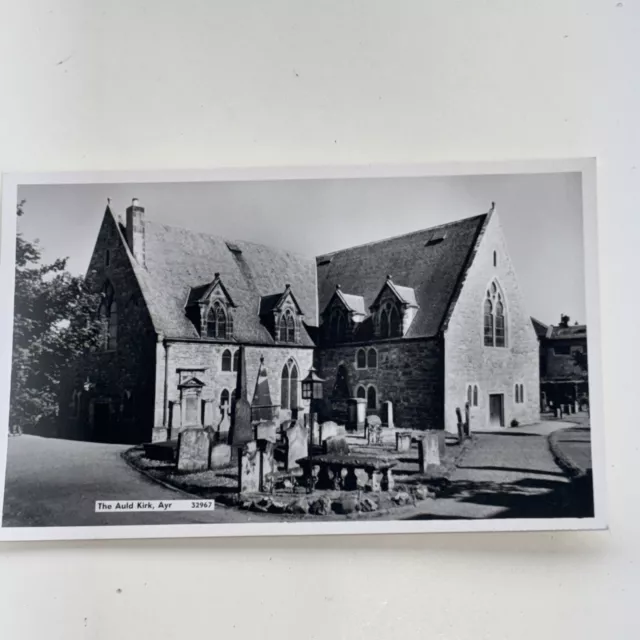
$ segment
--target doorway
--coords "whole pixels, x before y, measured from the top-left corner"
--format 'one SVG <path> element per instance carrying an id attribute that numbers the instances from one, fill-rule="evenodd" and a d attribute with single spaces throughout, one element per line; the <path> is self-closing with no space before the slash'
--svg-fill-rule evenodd
<path id="1" fill-rule="evenodd" d="M 491 427 L 504 427 L 504 394 L 489 394 L 489 423 Z"/>
<path id="2" fill-rule="evenodd" d="M 94 433 L 94 437 L 97 442 L 110 442 L 110 404 L 107 402 L 95 402 L 93 406 Z"/>

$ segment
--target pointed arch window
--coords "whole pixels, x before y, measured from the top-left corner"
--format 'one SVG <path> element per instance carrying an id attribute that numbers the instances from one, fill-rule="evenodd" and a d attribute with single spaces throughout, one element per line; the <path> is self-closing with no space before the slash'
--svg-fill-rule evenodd
<path id="1" fill-rule="evenodd" d="M 506 311 L 502 292 L 495 281 L 494 281 L 486 293 L 486 297 L 484 303 L 484 346 L 507 347 L 506 324 Z"/>
<path id="2" fill-rule="evenodd" d="M 236 350 L 233 355 L 232 364 L 232 370 L 233 372 L 237 372 L 239 368 L 239 350 Z"/>
<path id="3" fill-rule="evenodd" d="M 469 406 L 473 406 L 473 389 L 471 384 L 467 388 L 467 403 Z"/>
<path id="4" fill-rule="evenodd" d="M 382 338 L 387 338 L 390 334 L 390 326 L 388 313 L 386 308 L 381 311 L 380 324 L 380 334 Z"/>
<path id="5" fill-rule="evenodd" d="M 380 311 L 380 338 L 398 337 L 402 337 L 402 324 L 400 312 L 395 304 L 389 302 Z"/>
<path id="6" fill-rule="evenodd" d="M 230 399 L 230 395 L 228 390 L 227 389 L 223 389 L 220 395 L 220 405 L 221 409 L 224 405 L 229 405 Z"/>
<path id="7" fill-rule="evenodd" d="M 366 399 L 366 390 L 364 386 L 361 385 L 357 387 L 356 392 L 356 396 L 357 398 Z"/>
<path id="8" fill-rule="evenodd" d="M 292 312 L 289 309 L 280 317 L 278 331 L 278 338 L 280 342 L 295 343 L 296 341 L 296 332 L 295 319 Z"/>
<path id="9" fill-rule="evenodd" d="M 219 302 L 215 302 L 209 310 L 207 315 L 206 330 L 207 337 L 217 339 L 227 339 L 227 314 L 223 307 Z"/>
<path id="10" fill-rule="evenodd" d="M 390 308 L 390 316 L 389 325 L 390 337 L 399 337 L 401 334 L 401 324 L 400 313 L 395 305 Z"/>
<path id="11" fill-rule="evenodd" d="M 377 393 L 375 387 L 371 385 L 367 390 L 367 410 L 375 410 L 377 407 Z"/>
<path id="12" fill-rule="evenodd" d="M 360 348 L 357 352 L 356 359 L 356 369 L 367 369 L 367 356 L 366 352 L 364 348 Z"/>
<path id="13" fill-rule="evenodd" d="M 281 409 L 295 409 L 299 408 L 299 371 L 294 359 L 289 359 L 285 364 L 282 371 L 281 380 Z"/>
<path id="14" fill-rule="evenodd" d="M 377 368 L 378 359 L 377 352 L 376 348 L 370 348 L 367 353 L 367 368 Z"/>
<path id="15" fill-rule="evenodd" d="M 520 395 L 519 393 L 520 389 L 520 385 L 516 383 L 515 388 L 515 400 L 516 404 L 520 403 Z"/>
<path id="16" fill-rule="evenodd" d="M 333 342 L 340 342 L 345 340 L 347 324 L 345 316 L 341 309 L 334 309 L 331 313 L 329 324 L 329 339 Z"/>
<path id="17" fill-rule="evenodd" d="M 222 354 L 222 372 L 232 372 L 232 357 L 230 349 L 225 349 Z M 235 360 L 235 355 L 234 358 Z"/>
<path id="18" fill-rule="evenodd" d="M 476 385 L 474 385 L 473 392 L 473 406 L 478 406 L 478 386 Z"/>

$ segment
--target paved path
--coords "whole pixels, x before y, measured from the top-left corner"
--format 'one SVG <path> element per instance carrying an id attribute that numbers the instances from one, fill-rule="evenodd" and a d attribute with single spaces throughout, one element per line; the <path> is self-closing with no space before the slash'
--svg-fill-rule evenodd
<path id="1" fill-rule="evenodd" d="M 527 426 L 475 433 L 476 442 L 460 461 L 458 468 L 451 476 L 451 484 L 437 501 L 420 507 L 421 513 L 408 517 L 415 519 L 448 517 L 453 518 L 533 518 L 577 515 L 571 512 L 569 479 L 555 462 L 548 445 L 548 435 L 554 431 L 571 425 L 565 422 L 553 421 Z"/>
<path id="2" fill-rule="evenodd" d="M 128 466 L 119 454 L 130 446 L 91 443 L 24 435 L 9 439 L 3 526 L 75 526 L 98 525 L 185 524 L 278 520 L 271 515 L 253 513 L 219 507 L 213 512 L 186 512 L 170 514 L 154 513 L 95 513 L 95 500 L 158 500 L 185 499 L 184 495 L 155 483 Z"/>

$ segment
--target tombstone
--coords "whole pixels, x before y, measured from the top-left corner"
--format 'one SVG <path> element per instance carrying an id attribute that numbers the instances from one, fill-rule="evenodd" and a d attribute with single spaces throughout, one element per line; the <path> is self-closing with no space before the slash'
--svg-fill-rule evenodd
<path id="1" fill-rule="evenodd" d="M 380 424 L 376 426 L 370 426 L 367 431 L 368 443 L 370 445 L 382 445 L 382 428 Z"/>
<path id="2" fill-rule="evenodd" d="M 320 436 L 321 428 L 320 423 L 317 418 L 317 414 L 313 413 L 315 414 L 311 414 L 310 422 L 311 434 L 311 443 L 315 445 L 321 445 L 321 434 Z"/>
<path id="3" fill-rule="evenodd" d="M 439 442 L 439 431 L 426 431 L 422 437 L 418 440 L 419 464 L 419 473 L 425 473 L 435 466 L 436 467 L 441 464 Z"/>
<path id="4" fill-rule="evenodd" d="M 374 414 L 367 416 L 366 419 L 365 423 L 367 427 L 378 427 L 382 425 L 382 421 L 380 417 Z"/>
<path id="5" fill-rule="evenodd" d="M 152 434 L 152 443 L 158 442 L 162 442 L 168 440 L 168 429 L 163 427 L 153 427 Z"/>
<path id="6" fill-rule="evenodd" d="M 286 465 L 287 470 L 299 468 L 298 460 L 308 456 L 308 435 L 306 429 L 300 425 L 295 424 L 285 432 L 286 448 Z"/>
<path id="7" fill-rule="evenodd" d="M 240 446 L 252 441 L 253 437 L 253 430 L 251 422 L 251 408 L 249 403 L 246 399 L 242 398 L 235 403 L 235 412 L 233 425 L 229 433 L 229 443 L 233 446 Z"/>
<path id="8" fill-rule="evenodd" d="M 214 411 L 214 404 L 212 400 L 204 400 L 204 426 L 211 426 L 216 424 L 215 420 Z"/>
<path id="9" fill-rule="evenodd" d="M 381 405 L 381 420 L 383 425 L 388 428 L 394 428 L 393 405 L 391 401 L 384 401 Z"/>
<path id="10" fill-rule="evenodd" d="M 229 404 L 226 402 L 219 407 L 220 414 L 216 430 L 221 434 L 228 433 L 231 427 L 230 413 Z"/>
<path id="11" fill-rule="evenodd" d="M 209 467 L 212 469 L 222 468 L 228 466 L 231 462 L 231 447 L 227 444 L 217 444 L 212 447 L 209 459 Z"/>
<path id="12" fill-rule="evenodd" d="M 255 427 L 255 439 L 267 441 L 271 443 L 275 443 L 277 439 L 277 426 L 278 426 L 276 421 L 270 420 L 272 421 L 262 421 L 258 423 Z"/>
<path id="13" fill-rule="evenodd" d="M 323 423 L 320 427 L 320 439 L 319 444 L 322 444 L 327 438 L 337 436 L 338 434 L 338 426 L 335 422 L 329 421 Z"/>
<path id="14" fill-rule="evenodd" d="M 270 491 L 272 486 L 270 475 L 277 471 L 277 464 L 274 458 L 274 443 L 265 440 L 260 442 L 260 491 Z"/>
<path id="15" fill-rule="evenodd" d="M 324 440 L 323 445 L 323 453 L 329 455 L 348 455 L 350 452 L 349 446 L 347 442 L 346 437 L 337 435 L 336 436 L 332 436 Z"/>
<path id="16" fill-rule="evenodd" d="M 278 420 L 281 424 L 283 422 L 292 420 L 292 413 L 290 409 L 286 409 L 280 408 L 278 411 Z"/>
<path id="17" fill-rule="evenodd" d="M 197 428 L 188 428 L 180 433 L 178 441 L 178 452 L 177 469 L 180 471 L 201 471 L 208 469 L 209 459 L 209 453 L 210 441 L 208 435 L 204 430 Z"/>
<path id="18" fill-rule="evenodd" d="M 242 446 L 239 457 L 239 489 L 240 493 L 251 492 L 258 492 L 260 489 L 260 480 L 261 452 L 258 450 L 256 441 L 250 441 Z"/>
<path id="19" fill-rule="evenodd" d="M 364 429 L 366 416 L 366 400 L 363 398 L 349 398 L 347 402 L 347 413 L 348 417 L 347 422 L 347 428 L 351 431 L 356 431 Z"/>
<path id="20" fill-rule="evenodd" d="M 412 434 L 409 432 L 396 432 L 396 452 L 405 452 L 410 451 L 412 442 Z"/>

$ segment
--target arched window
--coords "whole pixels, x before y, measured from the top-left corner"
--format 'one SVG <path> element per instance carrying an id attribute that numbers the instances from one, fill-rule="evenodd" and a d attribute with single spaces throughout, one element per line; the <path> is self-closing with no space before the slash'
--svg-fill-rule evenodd
<path id="1" fill-rule="evenodd" d="M 110 264 L 110 249 L 106 249 L 105 252 L 104 260 L 105 266 L 109 266 Z"/>
<path id="2" fill-rule="evenodd" d="M 334 309 L 331 313 L 329 324 L 329 339 L 333 342 L 340 342 L 345 340 L 346 334 L 347 322 L 344 314 L 341 309 Z"/>
<path id="3" fill-rule="evenodd" d="M 232 364 L 232 371 L 237 372 L 239 368 L 239 350 L 236 350 L 233 355 Z"/>
<path id="4" fill-rule="evenodd" d="M 230 349 L 225 349 L 222 354 L 222 371 L 228 372 L 232 371 L 232 357 Z"/>
<path id="5" fill-rule="evenodd" d="M 389 314 L 390 316 L 389 325 L 390 323 L 389 332 L 390 337 L 398 337 L 402 335 L 401 322 L 400 315 L 398 310 L 396 306 L 391 307 Z"/>
<path id="6" fill-rule="evenodd" d="M 377 407 L 377 393 L 375 387 L 369 386 L 367 390 L 367 410 L 375 410 Z"/>
<path id="7" fill-rule="evenodd" d="M 524 385 L 522 384 L 520 384 L 520 402 L 523 403 L 524 403 Z"/>
<path id="8" fill-rule="evenodd" d="M 364 348 L 360 348 L 357 352 L 356 361 L 356 365 L 357 369 L 365 369 L 367 366 L 367 357 L 366 352 Z"/>
<path id="9" fill-rule="evenodd" d="M 288 310 L 280 317 L 279 324 L 278 338 L 280 342 L 285 342 L 292 343 L 296 342 L 295 331 L 295 320 L 292 311 Z"/>
<path id="10" fill-rule="evenodd" d="M 356 396 L 357 398 L 366 399 L 366 390 L 364 386 L 361 385 L 357 387 L 356 392 Z"/>
<path id="11" fill-rule="evenodd" d="M 469 406 L 473 406 L 473 389 L 471 384 L 467 388 L 467 399 L 466 401 Z"/>
<path id="12" fill-rule="evenodd" d="M 227 389 L 223 389 L 220 395 L 220 407 L 224 406 L 225 404 L 229 406 L 230 398 L 229 392 Z"/>
<path id="13" fill-rule="evenodd" d="M 516 383 L 515 388 L 515 401 L 516 403 L 520 403 L 520 397 L 519 393 L 520 389 L 520 385 Z"/>
<path id="14" fill-rule="evenodd" d="M 506 312 L 502 293 L 495 280 L 487 291 L 484 306 L 484 346 L 507 347 L 506 322 Z"/>
<path id="15" fill-rule="evenodd" d="M 296 364 L 293 359 L 289 359 L 283 368 L 281 378 L 281 409 L 295 409 L 299 408 L 299 372 Z"/>
<path id="16" fill-rule="evenodd" d="M 381 311 L 380 322 L 380 335 L 383 339 L 389 336 L 389 329 L 390 327 L 389 322 L 389 318 L 386 307 Z"/>
<path id="17" fill-rule="evenodd" d="M 220 305 L 217 301 L 210 309 L 207 316 L 207 337 L 218 339 L 223 339 L 227 338 L 227 315 L 221 304 Z"/>
<path id="18" fill-rule="evenodd" d="M 370 368 L 377 368 L 377 352 L 375 348 L 370 348 L 367 353 L 367 367 Z"/>
<path id="19" fill-rule="evenodd" d="M 476 385 L 474 385 L 473 394 L 473 406 L 478 406 L 478 386 Z"/>
<path id="20" fill-rule="evenodd" d="M 496 267 L 497 267 L 497 251 L 494 251 L 493 254 L 493 266 Z"/>

